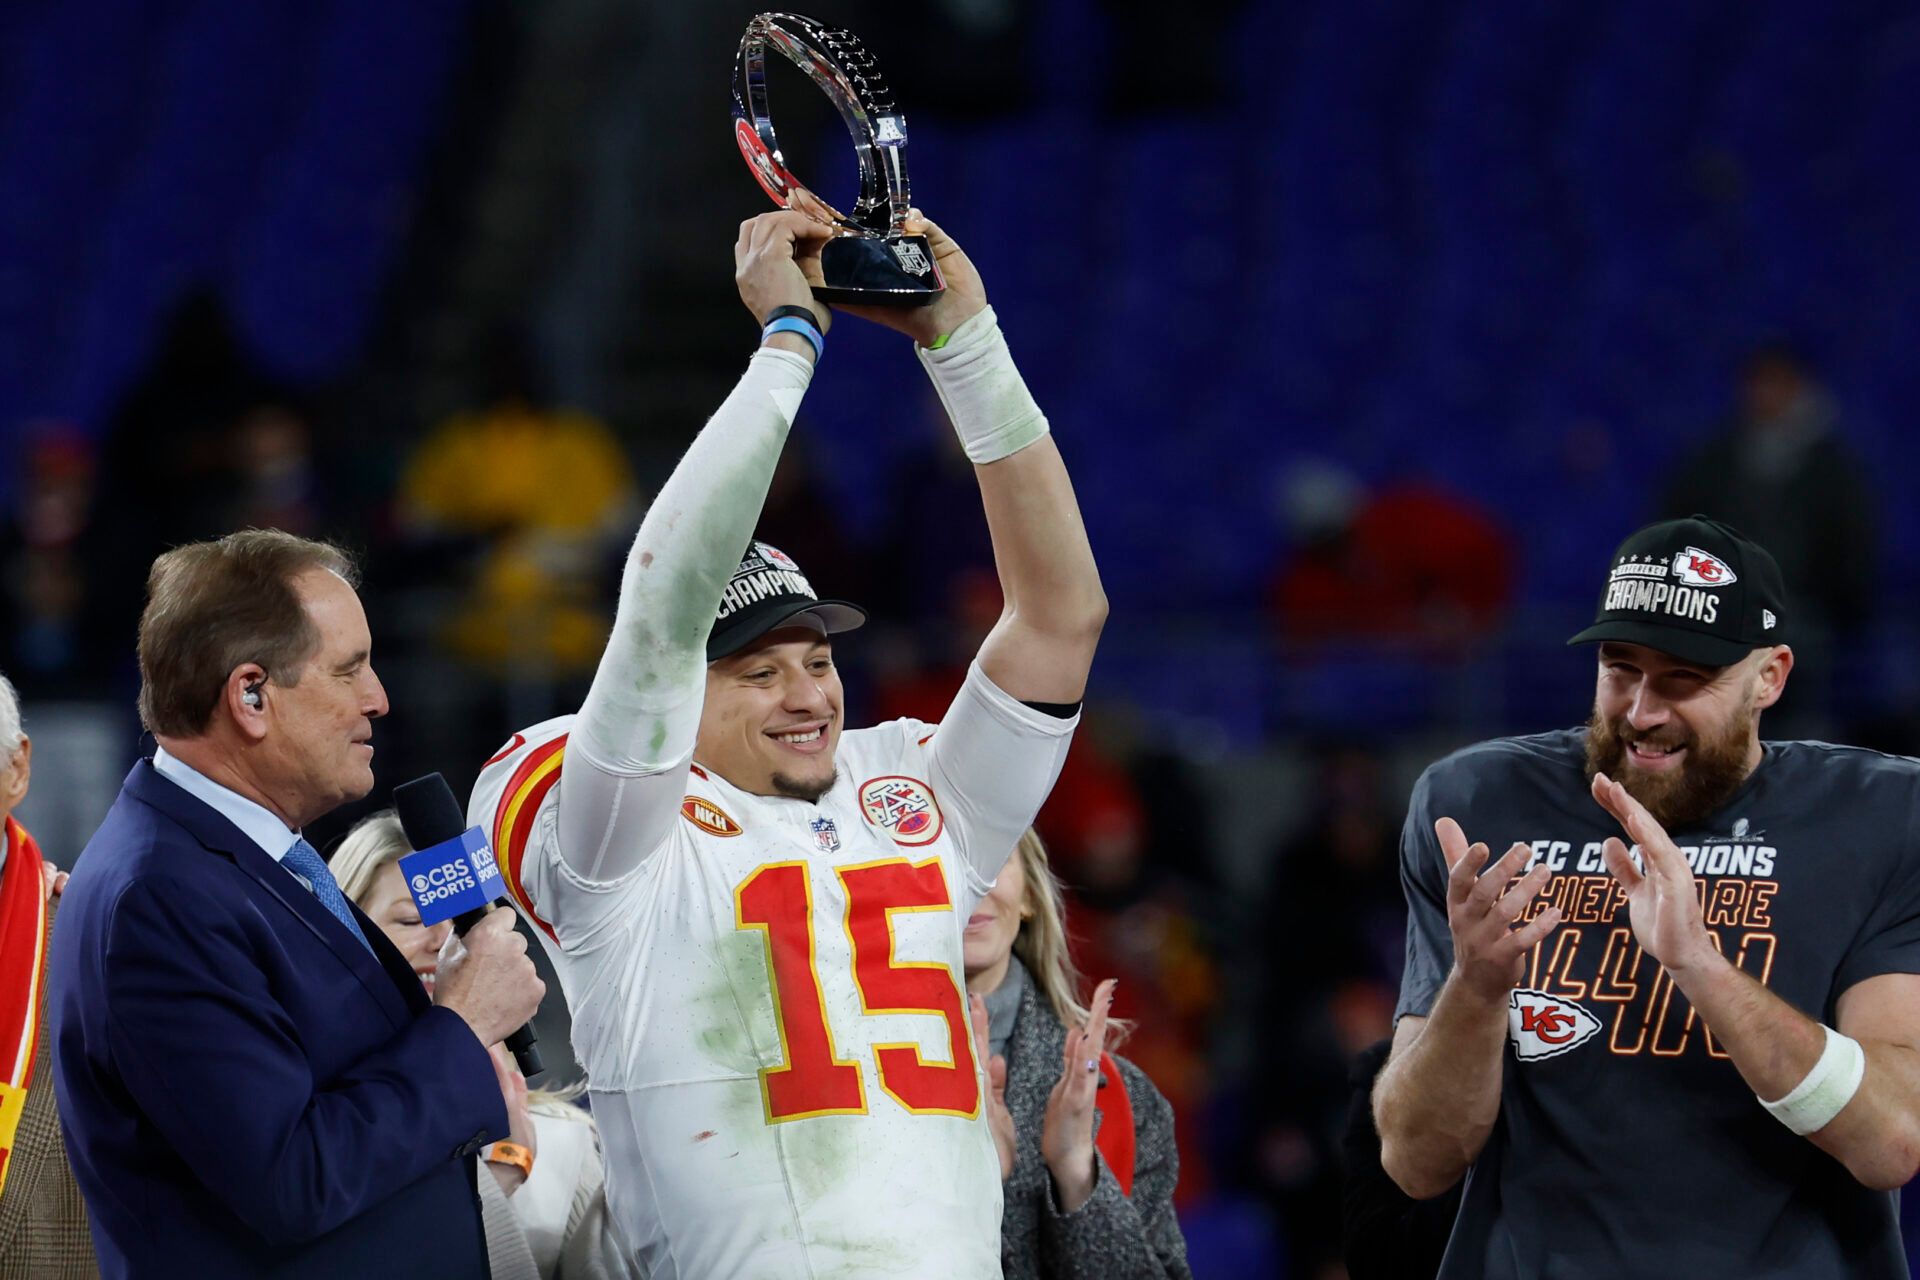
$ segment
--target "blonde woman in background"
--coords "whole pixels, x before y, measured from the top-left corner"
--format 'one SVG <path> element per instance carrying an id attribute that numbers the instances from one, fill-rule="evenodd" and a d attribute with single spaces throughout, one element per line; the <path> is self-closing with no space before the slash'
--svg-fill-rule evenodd
<path id="1" fill-rule="evenodd" d="M 1030 828 L 963 930 L 967 984 L 975 1005 L 976 1039 L 984 1019 L 991 1055 L 989 1073 L 997 1088 L 1004 1080 L 1004 1109 L 997 1098 L 993 1118 L 1005 1173 L 1001 1263 L 1006 1280 L 1086 1278 L 1190 1277 L 1185 1244 L 1170 1201 L 1178 1175 L 1171 1107 L 1145 1074 L 1124 1058 L 1103 1059 L 1110 1029 L 1116 1044 L 1128 1027 L 1107 1021 L 1113 982 L 1101 982 L 1090 1009 L 1080 1002 L 1081 979 L 1069 956 L 1062 898 L 1039 836 Z M 1131 1111 L 1131 1144 L 1095 1124 Z"/>
<path id="2" fill-rule="evenodd" d="M 536 1153 L 532 1172 L 524 1176 L 517 1166 L 487 1161 L 479 1181 L 493 1280 L 586 1280 L 633 1275 L 607 1219 L 599 1135 L 590 1114 L 572 1102 L 582 1088 L 530 1090 L 502 1045 L 493 1050 L 508 1101 L 513 1141 Z M 396 813 L 386 809 L 362 819 L 343 840 L 328 863 L 340 887 L 388 937 L 432 993 L 439 954 L 452 930 L 451 920 L 425 927 L 397 864 L 411 850 Z"/>

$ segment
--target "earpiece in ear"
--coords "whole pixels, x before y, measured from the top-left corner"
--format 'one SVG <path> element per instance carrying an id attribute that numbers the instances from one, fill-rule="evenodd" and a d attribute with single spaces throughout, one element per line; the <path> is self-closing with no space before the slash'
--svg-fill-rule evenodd
<path id="1" fill-rule="evenodd" d="M 257 710 L 262 706 L 261 682 L 255 682 L 246 686 L 242 695 L 242 703 Z"/>

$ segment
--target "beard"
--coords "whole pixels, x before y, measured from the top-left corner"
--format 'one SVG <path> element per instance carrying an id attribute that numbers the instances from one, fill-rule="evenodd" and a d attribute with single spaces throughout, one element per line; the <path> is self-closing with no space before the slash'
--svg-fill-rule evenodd
<path id="1" fill-rule="evenodd" d="M 1625 720 L 1607 721 L 1595 710 L 1587 724 L 1586 771 L 1588 779 L 1601 772 L 1620 783 L 1668 831 L 1702 820 L 1725 804 L 1743 784 L 1749 772 L 1748 759 L 1755 715 L 1750 705 L 1743 703 L 1723 728 L 1711 736 L 1689 735 L 1671 724 L 1645 734 L 1634 730 Z M 1678 769 L 1652 773 L 1631 763 L 1627 747 L 1636 741 L 1656 746 L 1685 746 L 1686 754 Z"/>
<path id="2" fill-rule="evenodd" d="M 814 804 L 836 784 L 838 775 L 836 767 L 829 770 L 824 779 L 816 780 L 799 779 L 788 774 L 776 772 L 771 775 L 770 782 L 775 794 L 785 797 L 798 799 Z"/>

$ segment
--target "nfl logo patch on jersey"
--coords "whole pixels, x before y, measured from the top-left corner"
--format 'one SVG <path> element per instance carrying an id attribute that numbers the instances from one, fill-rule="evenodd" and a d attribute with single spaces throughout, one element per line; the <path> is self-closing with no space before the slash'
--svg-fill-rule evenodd
<path id="1" fill-rule="evenodd" d="M 863 814 L 870 823 L 887 831 L 896 843 L 908 846 L 919 846 L 932 843 L 940 834 L 942 827 L 941 814 L 929 788 L 917 779 L 897 775 L 879 777 L 862 784 L 859 794 Z"/>
<path id="2" fill-rule="evenodd" d="M 809 825 L 814 835 L 817 847 L 824 852 L 836 852 L 840 847 L 840 841 L 835 824 L 831 818 L 819 817 L 812 820 Z"/>
<path id="3" fill-rule="evenodd" d="M 1594 1015 L 1577 1003 L 1536 990 L 1520 988 L 1510 994 L 1509 1037 L 1517 1057 L 1523 1062 L 1555 1057 L 1577 1047 L 1600 1031 L 1600 1023 Z"/>

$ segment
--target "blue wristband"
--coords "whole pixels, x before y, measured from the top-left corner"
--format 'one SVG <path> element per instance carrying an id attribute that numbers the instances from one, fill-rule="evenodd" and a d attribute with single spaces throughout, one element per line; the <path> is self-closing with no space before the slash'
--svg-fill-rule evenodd
<path id="1" fill-rule="evenodd" d="M 795 333 L 806 339 L 814 349 L 816 363 L 820 360 L 824 349 L 824 336 L 816 326 L 796 316 L 783 316 L 773 320 L 764 327 L 762 337 L 763 343 L 776 333 Z"/>

